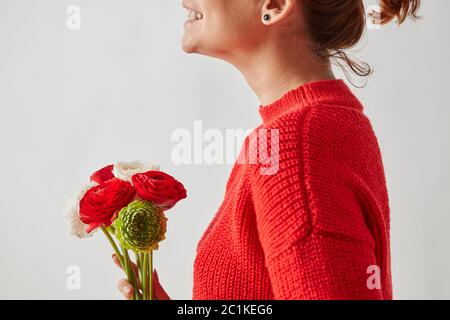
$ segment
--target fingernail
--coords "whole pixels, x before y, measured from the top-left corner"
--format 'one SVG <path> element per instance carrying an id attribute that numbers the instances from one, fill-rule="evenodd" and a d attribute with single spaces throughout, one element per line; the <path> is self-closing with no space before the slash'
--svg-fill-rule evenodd
<path id="1" fill-rule="evenodd" d="M 125 286 L 124 289 L 123 288 L 124 293 L 128 294 L 131 293 L 132 289 L 132 287 L 130 286 Z"/>

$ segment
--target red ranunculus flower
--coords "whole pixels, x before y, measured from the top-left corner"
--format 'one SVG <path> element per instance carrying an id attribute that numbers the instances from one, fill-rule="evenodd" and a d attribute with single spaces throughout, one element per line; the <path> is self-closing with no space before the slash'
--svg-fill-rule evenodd
<path id="1" fill-rule="evenodd" d="M 99 184 L 103 184 L 102 183 L 107 181 L 113 179 L 114 177 L 113 171 L 114 165 L 109 165 L 93 173 L 90 178 L 91 182 L 95 182 Z"/>
<path id="2" fill-rule="evenodd" d="M 167 210 L 171 208 L 180 200 L 186 198 L 186 191 L 183 185 L 171 176 L 161 171 L 148 171 L 148 172 L 136 174 L 132 176 L 132 182 L 138 194 L 142 199 L 153 202 L 154 204 Z"/>
<path id="3" fill-rule="evenodd" d="M 118 211 L 127 206 L 133 199 L 136 192 L 131 183 L 115 178 L 113 178 L 99 185 L 95 186 L 88 190 L 80 202 L 79 206 L 80 218 L 82 222 L 88 225 L 86 229 L 88 233 L 100 226 L 109 226 L 113 222 L 117 215 Z"/>

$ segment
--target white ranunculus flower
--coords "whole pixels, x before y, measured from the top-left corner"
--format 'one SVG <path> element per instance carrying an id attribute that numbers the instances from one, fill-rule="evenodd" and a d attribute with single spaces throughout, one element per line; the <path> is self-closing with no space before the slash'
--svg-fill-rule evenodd
<path id="1" fill-rule="evenodd" d="M 115 164 L 113 172 L 115 177 L 125 181 L 132 182 L 132 176 L 139 173 L 143 173 L 149 171 L 159 171 L 160 167 L 157 163 L 153 162 L 148 162 L 135 161 L 131 162 L 119 162 Z"/>
<path id="2" fill-rule="evenodd" d="M 96 183 L 90 183 L 84 187 L 76 197 L 67 201 L 65 207 L 63 215 L 68 221 L 70 230 L 70 234 L 75 236 L 79 238 L 83 238 L 91 236 L 94 232 L 87 234 L 86 229 L 87 225 L 83 223 L 80 219 L 79 207 L 79 203 L 89 189 L 96 185 Z"/>

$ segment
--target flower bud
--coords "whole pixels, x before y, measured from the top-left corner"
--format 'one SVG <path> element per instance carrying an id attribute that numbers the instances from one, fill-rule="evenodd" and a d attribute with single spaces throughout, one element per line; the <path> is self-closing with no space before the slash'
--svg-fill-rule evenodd
<path id="1" fill-rule="evenodd" d="M 116 221 L 116 236 L 125 248 L 141 252 L 148 252 L 152 250 L 157 250 L 159 246 L 158 243 L 165 239 L 166 225 L 167 220 L 162 209 L 147 201 L 139 200 L 135 200 L 126 207 L 121 210 Z"/>

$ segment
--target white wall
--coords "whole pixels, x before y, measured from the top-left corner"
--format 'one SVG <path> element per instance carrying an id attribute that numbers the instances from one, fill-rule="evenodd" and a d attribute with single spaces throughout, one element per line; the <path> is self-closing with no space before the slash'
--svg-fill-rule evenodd
<path id="1" fill-rule="evenodd" d="M 258 102 L 238 72 L 223 62 L 198 56 L 186 56 L 179 47 L 184 13 L 178 1 L 120 0 L 0 0 L 0 166 L 2 173 L 0 184 L 0 298 L 115 299 L 120 297 L 115 285 L 121 274 L 110 261 L 111 250 L 100 232 L 90 239 L 79 240 L 69 236 L 61 213 L 65 200 L 77 191 L 92 171 L 115 160 L 149 159 L 159 161 L 163 168 L 183 181 L 190 196 L 169 212 L 169 232 L 155 258 L 161 281 L 174 299 L 191 299 L 192 269 L 196 244 L 222 200 L 230 165 L 173 165 L 170 156 L 172 146 L 171 133 L 178 128 L 192 129 L 194 120 L 202 120 L 205 128 L 253 128 L 259 123 Z M 359 54 L 374 66 L 376 72 L 366 88 L 353 90 L 364 103 L 382 147 L 392 210 L 392 248 L 395 298 L 450 298 L 450 205 L 448 200 L 450 195 L 450 109 L 447 78 L 450 71 L 447 13 L 450 9 L 450 2 L 446 0 L 423 1 L 423 20 L 398 29 L 394 24 L 382 30 L 369 31 Z M 82 30 L 75 31 L 66 29 L 66 9 L 71 4 L 80 5 L 82 12 Z M 76 292 L 66 288 L 66 267 L 79 264 L 82 272 L 82 288 Z"/>

